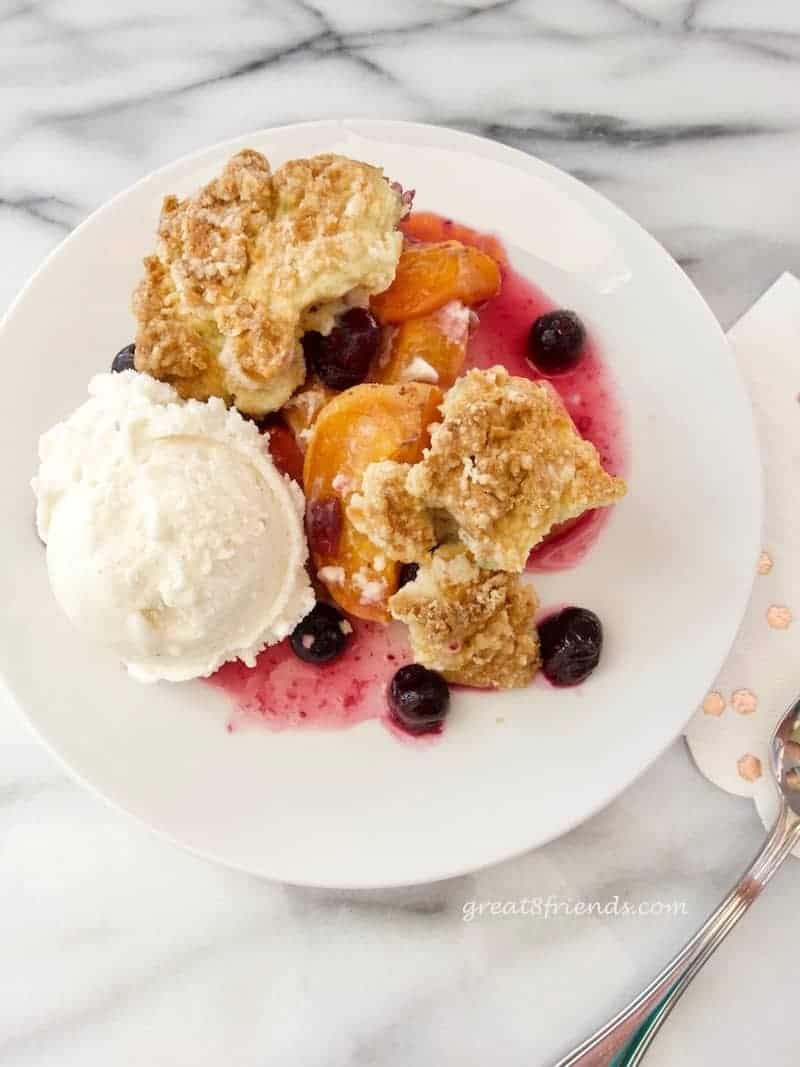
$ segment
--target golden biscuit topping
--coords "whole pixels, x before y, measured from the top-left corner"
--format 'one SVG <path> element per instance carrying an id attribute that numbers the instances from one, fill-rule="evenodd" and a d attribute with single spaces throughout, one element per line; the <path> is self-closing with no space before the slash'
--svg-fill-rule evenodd
<path id="1" fill-rule="evenodd" d="M 301 451 L 305 451 L 311 432 L 322 409 L 337 393 L 325 385 L 316 376 L 310 375 L 304 384 L 282 407 L 281 414 L 294 435 L 297 444 Z"/>
<path id="2" fill-rule="evenodd" d="M 432 429 L 430 449 L 408 475 L 408 489 L 429 506 L 447 509 L 459 527 L 459 537 L 482 566 L 521 572 L 532 547 L 540 542 L 553 526 L 580 515 L 588 509 L 607 506 L 624 495 L 625 483 L 603 471 L 595 445 L 581 438 L 556 392 L 546 384 L 511 376 L 500 366 L 485 371 L 471 370 L 447 394 L 442 407 L 443 421 Z"/>
<path id="3" fill-rule="evenodd" d="M 397 556 L 398 547 L 378 517 L 384 513 L 397 529 L 409 525 L 408 517 L 402 513 L 403 499 L 411 500 L 407 507 L 416 514 L 421 504 L 435 515 L 449 515 L 459 540 L 467 546 L 482 567 L 521 572 L 531 549 L 555 526 L 593 508 L 609 506 L 626 492 L 625 482 L 604 472 L 595 446 L 580 437 L 555 391 L 545 384 L 510 376 L 501 366 L 484 371 L 473 370 L 461 377 L 447 394 L 441 408 L 443 420 L 431 427 L 431 443 L 422 460 L 407 471 L 404 487 L 409 497 L 403 498 L 394 490 L 394 500 L 384 508 L 376 498 L 361 513 L 362 532 L 375 539 L 391 557 L 417 561 L 428 550 L 423 538 L 403 547 L 407 555 Z M 395 485 L 385 474 L 382 483 Z M 379 487 L 367 481 L 374 494 Z"/>
<path id="4" fill-rule="evenodd" d="M 333 154 L 291 161 L 273 173 L 265 157 L 248 148 L 234 155 L 217 178 L 189 198 L 166 197 L 162 210 L 157 254 L 144 259 L 145 275 L 134 295 L 133 306 L 139 325 L 136 340 L 136 368 L 173 384 L 182 396 L 204 399 L 217 394 L 249 414 L 262 415 L 279 408 L 305 379 L 305 367 L 299 339 L 307 328 L 331 329 L 334 311 L 387 288 L 393 279 L 403 240 L 396 226 L 405 209 L 400 193 L 385 180 L 380 169 Z"/>
<path id="5" fill-rule="evenodd" d="M 528 685 L 540 665 L 539 644 L 534 622 L 537 600 L 532 588 L 522 583 L 517 574 L 480 569 L 463 546 L 447 545 L 437 550 L 420 569 L 415 580 L 402 587 L 389 601 L 392 617 L 407 623 L 415 661 L 442 673 L 449 682 L 479 687 L 507 688 Z"/>
<path id="6" fill-rule="evenodd" d="M 406 490 L 407 475 L 411 468 L 409 464 L 383 461 L 370 464 L 362 478 L 360 490 L 351 497 L 347 509 L 347 515 L 355 528 L 368 536 L 371 542 L 392 559 L 407 562 L 424 560 L 438 542 L 431 512 Z"/>

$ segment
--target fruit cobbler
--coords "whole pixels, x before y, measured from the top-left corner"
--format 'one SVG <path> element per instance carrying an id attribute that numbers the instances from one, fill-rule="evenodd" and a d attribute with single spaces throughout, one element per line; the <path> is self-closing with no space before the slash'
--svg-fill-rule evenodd
<path id="1" fill-rule="evenodd" d="M 333 155 L 292 161 L 273 171 L 264 155 L 250 149 L 237 153 L 218 176 L 189 198 L 166 197 L 158 226 L 158 242 L 133 297 L 137 336 L 90 385 L 90 400 L 41 438 L 37 520 L 57 601 L 76 625 L 117 653 L 134 676 L 146 681 L 206 677 L 273 724 L 350 722 L 374 715 L 415 736 L 439 731 L 448 712 L 452 685 L 492 689 L 528 686 L 540 670 L 554 685 L 576 685 L 596 668 L 602 649 L 601 620 L 589 609 L 571 605 L 536 621 L 540 603 L 525 571 L 538 559 L 567 559 L 573 544 L 625 493 L 607 375 L 578 314 L 551 306 L 511 265 L 500 241 L 429 213 L 411 213 L 412 195 L 368 164 Z"/>

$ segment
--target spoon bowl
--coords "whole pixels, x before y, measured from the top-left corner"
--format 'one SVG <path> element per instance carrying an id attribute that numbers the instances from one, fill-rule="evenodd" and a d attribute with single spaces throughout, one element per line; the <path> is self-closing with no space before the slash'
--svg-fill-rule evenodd
<path id="1" fill-rule="evenodd" d="M 775 729 L 770 742 L 770 762 L 773 775 L 786 804 L 795 814 L 800 815 L 800 700 L 797 700 L 788 710 Z"/>

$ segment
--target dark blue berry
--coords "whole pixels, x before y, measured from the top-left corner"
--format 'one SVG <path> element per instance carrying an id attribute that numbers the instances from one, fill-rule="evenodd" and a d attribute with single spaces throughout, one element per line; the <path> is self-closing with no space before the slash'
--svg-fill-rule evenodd
<path id="1" fill-rule="evenodd" d="M 415 580 L 418 574 L 419 566 L 417 563 L 406 563 L 401 566 L 398 578 L 398 588 L 401 588 L 407 584 Z"/>
<path id="2" fill-rule="evenodd" d="M 603 641 L 602 625 L 597 615 L 589 610 L 576 607 L 568 607 L 546 619 L 538 628 L 541 649 L 542 669 L 548 680 L 555 686 L 571 686 L 580 683 L 592 673 L 600 659 Z"/>
<path id="3" fill-rule="evenodd" d="M 380 345 L 381 331 L 377 322 L 368 310 L 361 308 L 352 308 L 343 314 L 329 334 L 325 336 L 313 330 L 305 334 L 302 341 L 307 364 L 329 388 L 343 390 L 361 383 L 366 379 L 372 361 Z"/>
<path id="4" fill-rule="evenodd" d="M 319 601 L 312 610 L 295 628 L 290 637 L 290 644 L 295 654 L 303 661 L 315 664 L 327 663 L 338 657 L 344 650 L 348 642 L 351 630 L 344 616 L 332 605 Z"/>
<path id="5" fill-rule="evenodd" d="M 439 732 L 449 709 L 450 694 L 446 680 L 437 672 L 416 664 L 401 667 L 395 674 L 390 684 L 388 696 L 391 715 L 395 722 L 408 732 L 414 734 Z"/>
<path id="6" fill-rule="evenodd" d="M 528 341 L 529 357 L 537 369 L 544 374 L 559 374 L 573 369 L 580 359 L 585 339 L 585 331 L 580 319 L 573 311 L 561 309 L 544 314 L 535 320 L 531 328 Z"/>
<path id="7" fill-rule="evenodd" d="M 111 371 L 117 373 L 129 370 L 135 370 L 134 360 L 135 354 L 135 344 L 131 343 L 119 351 L 113 359 L 111 367 Z"/>

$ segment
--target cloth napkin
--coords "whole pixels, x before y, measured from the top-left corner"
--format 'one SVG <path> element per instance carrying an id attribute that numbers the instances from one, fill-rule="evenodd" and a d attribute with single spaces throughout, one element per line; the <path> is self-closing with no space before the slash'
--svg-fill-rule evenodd
<path id="1" fill-rule="evenodd" d="M 684 732 L 697 768 L 711 781 L 728 792 L 753 798 L 765 826 L 771 826 L 779 805 L 769 768 L 768 742 L 777 721 L 800 691 L 800 434 L 800 280 L 786 272 L 731 329 L 728 336 L 752 402 L 761 448 L 765 487 L 765 515 L 762 536 L 762 548 L 749 605 L 732 650 L 713 688 L 709 691 Z"/>

